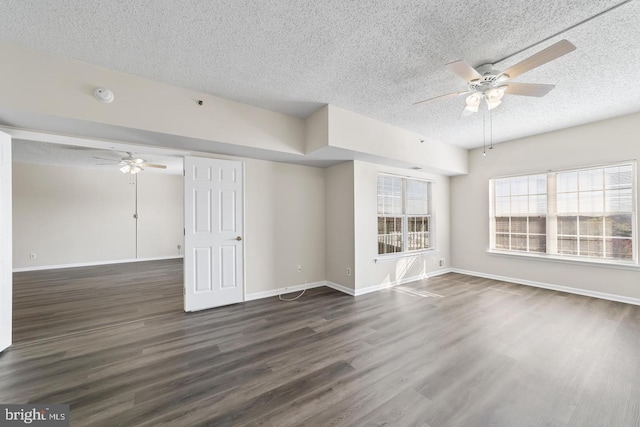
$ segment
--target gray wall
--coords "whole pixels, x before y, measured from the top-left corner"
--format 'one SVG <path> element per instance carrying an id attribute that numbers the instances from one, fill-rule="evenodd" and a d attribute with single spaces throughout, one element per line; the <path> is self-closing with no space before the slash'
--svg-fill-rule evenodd
<path id="1" fill-rule="evenodd" d="M 23 268 L 127 260 L 136 259 L 136 223 L 133 217 L 135 210 L 135 186 L 130 184 L 129 176 L 115 170 L 103 170 L 57 166 L 13 163 L 13 268 Z M 138 240 L 138 259 L 179 256 L 177 245 L 183 243 L 182 192 L 182 176 L 155 174 L 146 171 L 138 175 L 138 210 L 140 214 Z M 31 253 L 37 254 L 35 259 L 30 258 Z"/>
<path id="2" fill-rule="evenodd" d="M 486 253 L 489 247 L 489 178 L 497 176 L 541 172 L 636 159 L 640 158 L 640 113 L 499 144 L 483 158 L 481 149 L 470 151 L 470 174 L 463 176 L 452 177 L 451 183 L 452 262 L 453 268 L 528 281 L 570 287 L 585 291 L 598 292 L 640 299 L 640 269 L 630 270 L 591 264 L 562 262 L 525 258 L 517 258 Z"/>
<path id="3" fill-rule="evenodd" d="M 346 162 L 341 164 L 325 169 L 326 195 L 325 213 L 326 217 L 326 280 L 353 290 L 355 289 L 355 256 L 354 241 L 355 237 L 354 230 L 354 162 Z M 349 267 L 352 271 L 350 276 L 346 273 Z"/>

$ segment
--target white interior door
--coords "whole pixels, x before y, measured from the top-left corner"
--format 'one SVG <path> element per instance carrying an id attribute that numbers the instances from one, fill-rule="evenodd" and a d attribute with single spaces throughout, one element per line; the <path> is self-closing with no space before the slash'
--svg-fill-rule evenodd
<path id="1" fill-rule="evenodd" d="M 184 257 L 185 311 L 194 311 L 242 302 L 244 298 L 243 259 L 243 200 L 243 162 L 193 157 L 185 157 L 185 248 Z"/>
<path id="2" fill-rule="evenodd" d="M 11 181 L 12 177 L 11 166 L 11 137 L 7 134 L 0 132 L 0 351 L 2 351 L 11 345 L 12 339 L 12 188 Z"/>

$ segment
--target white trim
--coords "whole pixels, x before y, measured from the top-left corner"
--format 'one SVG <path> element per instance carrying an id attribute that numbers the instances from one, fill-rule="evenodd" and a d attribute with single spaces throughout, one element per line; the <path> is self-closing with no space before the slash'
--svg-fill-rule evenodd
<path id="1" fill-rule="evenodd" d="M 176 256 L 160 257 L 142 258 L 126 259 L 118 260 L 100 261 L 77 263 L 53 265 L 14 268 L 12 272 L 22 272 L 43 270 L 58 269 L 103 265 L 138 262 L 161 260 L 184 258 L 182 254 Z"/>
<path id="2" fill-rule="evenodd" d="M 630 214 L 632 218 L 632 262 L 619 261 L 602 258 L 598 259 L 579 255 L 571 257 L 571 261 L 584 262 L 594 264 L 604 264 L 613 268 L 634 269 L 638 264 L 639 257 L 638 253 L 637 204 L 637 160 L 631 160 L 565 169 L 551 170 L 543 172 L 497 177 L 490 177 L 489 182 L 489 240 L 490 244 L 489 253 L 518 253 L 518 251 L 495 249 L 496 239 L 495 220 L 496 216 L 495 207 L 496 200 L 495 191 L 495 181 L 499 180 L 540 175 L 545 175 L 547 183 L 547 205 L 545 215 L 547 223 L 545 236 L 548 242 L 547 251 L 551 249 L 551 253 L 534 255 L 530 252 L 525 252 L 523 256 L 547 256 L 562 260 L 567 256 L 557 253 L 556 247 L 557 233 L 555 222 L 558 217 L 565 215 L 579 217 L 583 215 L 590 215 L 605 216 L 609 214 Z M 559 173 L 577 172 L 592 170 L 603 170 L 604 168 L 630 166 L 632 170 L 632 205 L 631 212 L 606 212 L 606 206 L 602 204 L 602 211 L 594 211 L 590 213 L 583 213 L 578 211 L 574 212 L 559 214 L 557 208 L 558 190 L 556 181 Z M 579 181 L 575 193 L 578 195 L 590 189 L 581 189 Z M 606 189 L 606 182 L 602 188 L 603 198 L 603 204 L 606 197 L 606 192 L 613 189 Z M 530 213 L 514 215 L 523 217 L 539 214 Z M 549 200 L 553 200 L 554 207 L 549 209 Z M 622 236 L 608 236 L 614 238 L 627 238 Z M 578 221 L 578 230 L 581 225 Z M 508 235 L 514 234 L 509 231 Z M 530 235 L 527 230 L 526 235 Z"/>
<path id="3" fill-rule="evenodd" d="M 376 182 L 378 186 L 377 197 L 380 198 L 379 183 L 381 177 L 386 177 L 400 178 L 402 181 L 402 212 L 400 215 L 383 213 L 377 212 L 378 218 L 383 217 L 401 218 L 402 222 L 402 252 L 391 254 L 378 254 L 384 256 L 384 255 L 407 256 L 413 256 L 417 253 L 436 250 L 436 236 L 435 232 L 436 226 L 435 211 L 433 205 L 435 180 L 420 178 L 415 178 L 410 176 L 396 175 L 392 173 L 378 172 Z M 430 247 L 411 251 L 407 248 L 409 240 L 408 236 L 409 225 L 408 221 L 410 217 L 419 217 L 426 216 L 429 218 L 428 238 Z M 422 182 L 427 184 L 427 207 L 428 212 L 425 214 L 407 214 L 408 206 L 407 185 L 408 181 Z M 373 259 L 377 264 L 379 257 Z M 392 257 L 387 258 L 392 260 Z"/>
<path id="4" fill-rule="evenodd" d="M 377 175 L 382 175 L 400 178 L 413 180 L 430 183 L 435 183 L 435 179 L 431 179 L 427 178 L 417 177 L 409 175 L 387 172 L 382 171 L 378 171 Z"/>
<path id="5" fill-rule="evenodd" d="M 627 270 L 640 271 L 640 266 L 634 262 L 625 263 L 595 258 L 584 258 L 547 254 L 536 254 L 528 252 L 522 252 L 493 250 L 489 249 L 486 254 L 525 259 L 533 259 L 537 260 L 571 264 L 595 267 L 601 267 Z"/>
<path id="6" fill-rule="evenodd" d="M 325 285 L 328 287 L 341 292 L 347 294 L 351 296 L 356 296 L 355 291 L 352 289 L 339 284 L 328 281 L 325 281 Z"/>
<path id="7" fill-rule="evenodd" d="M 245 295 L 245 302 L 250 301 L 266 298 L 272 297 L 288 293 L 299 292 L 303 290 L 326 286 L 326 282 L 322 281 L 304 284 L 291 286 L 277 289 L 260 292 L 253 293 Z"/>
<path id="8" fill-rule="evenodd" d="M 496 275 L 479 272 L 453 268 L 451 272 L 507 282 L 540 288 L 563 292 L 585 296 L 635 305 L 640 305 L 640 298 L 627 297 L 619 295 L 587 290 L 564 286 L 546 283 Z"/>
<path id="9" fill-rule="evenodd" d="M 305 289 L 310 289 L 325 286 L 354 297 L 389 288 L 395 286 L 452 272 L 452 269 L 446 268 L 420 275 L 405 278 L 392 282 L 356 290 L 347 287 L 330 281 L 320 281 L 306 284 L 296 285 L 288 287 L 249 294 L 245 295 L 245 302 L 259 299 L 272 297 L 288 293 L 301 291 Z"/>
<path id="10" fill-rule="evenodd" d="M 369 293 L 412 282 L 425 279 L 436 276 L 452 272 L 451 268 L 445 268 L 432 272 L 424 273 L 420 275 L 407 277 L 396 280 L 392 282 L 388 282 L 377 285 L 371 286 L 365 288 L 355 289 L 355 297 Z"/>
<path id="11" fill-rule="evenodd" d="M 490 177 L 489 179 L 500 179 L 516 177 L 522 177 L 532 175 L 539 175 L 551 173 L 580 172 L 578 171 L 584 170 L 601 168 L 610 167 L 622 166 L 631 164 L 637 162 L 637 159 L 627 159 L 629 160 L 618 161 L 618 162 L 594 164 L 585 166 L 580 166 L 572 167 L 565 169 L 549 169 L 545 171 L 541 171 L 518 174 L 495 176 Z"/>
<path id="12" fill-rule="evenodd" d="M 402 252 L 387 254 L 380 254 L 379 257 L 373 259 L 375 263 L 382 262 L 390 261 L 403 258 L 412 257 L 416 257 L 427 256 L 437 254 L 441 252 L 435 248 L 430 248 L 414 251 L 406 252 Z"/>

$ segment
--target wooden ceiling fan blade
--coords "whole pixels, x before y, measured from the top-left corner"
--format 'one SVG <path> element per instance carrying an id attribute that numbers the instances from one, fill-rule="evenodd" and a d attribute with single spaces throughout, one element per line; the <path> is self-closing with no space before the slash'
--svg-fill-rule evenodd
<path id="1" fill-rule="evenodd" d="M 577 47 L 567 40 L 564 39 L 523 60 L 501 73 L 501 75 L 508 75 L 509 78 L 514 78 L 526 72 L 545 64 L 571 52 Z"/>
<path id="2" fill-rule="evenodd" d="M 442 100 L 456 97 L 463 94 L 470 92 L 468 91 L 461 91 L 459 92 L 455 92 L 444 95 L 439 96 L 416 102 L 412 105 L 417 105 L 434 101 Z"/>
<path id="3" fill-rule="evenodd" d="M 168 167 L 165 165 L 156 164 L 144 163 L 140 163 L 136 165 L 140 167 L 147 167 L 154 168 L 165 169 Z"/>
<path id="4" fill-rule="evenodd" d="M 468 82 L 482 78 L 482 75 L 478 73 L 475 69 L 465 62 L 463 61 L 457 61 L 445 65 L 446 68 L 463 79 Z"/>
<path id="5" fill-rule="evenodd" d="M 518 83 L 513 83 L 509 82 L 507 86 L 505 93 L 513 95 L 527 96 L 536 97 L 540 97 L 544 96 L 555 87 L 555 85 L 545 84 Z"/>

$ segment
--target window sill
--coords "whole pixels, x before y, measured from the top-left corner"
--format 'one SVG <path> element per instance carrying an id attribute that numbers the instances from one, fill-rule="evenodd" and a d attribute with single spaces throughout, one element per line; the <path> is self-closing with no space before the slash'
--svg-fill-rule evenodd
<path id="1" fill-rule="evenodd" d="M 531 259 L 545 261 L 568 264 L 580 265 L 594 267 L 600 267 L 627 270 L 640 271 L 640 265 L 634 262 L 630 262 L 626 263 L 602 260 L 590 259 L 583 259 L 564 257 L 545 254 L 517 253 L 494 250 L 489 249 L 486 253 L 493 255 L 517 258 Z"/>
<path id="2" fill-rule="evenodd" d="M 411 257 L 415 257 L 435 254 L 439 253 L 439 250 L 435 249 L 429 249 L 417 251 L 405 252 L 392 254 L 382 255 L 374 259 L 375 263 L 395 260 L 403 258 Z"/>

